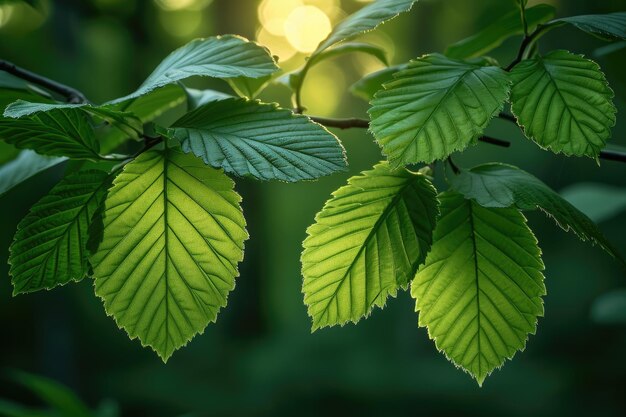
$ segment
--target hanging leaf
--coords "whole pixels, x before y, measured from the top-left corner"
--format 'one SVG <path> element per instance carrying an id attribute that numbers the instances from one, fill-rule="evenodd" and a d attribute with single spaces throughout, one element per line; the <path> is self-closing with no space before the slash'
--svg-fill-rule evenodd
<path id="1" fill-rule="evenodd" d="M 514 84 L 511 93 L 512 110 L 527 136 L 538 144 L 541 148 L 568 155 L 597 157 L 611 135 L 611 128 L 615 123 L 616 110 L 612 102 L 613 93 L 598 65 L 592 61 L 566 51 L 561 50 L 551 52 L 545 56 L 523 61 L 514 67 L 510 74 Z"/>
<path id="2" fill-rule="evenodd" d="M 89 170 L 76 172 L 60 181 L 50 192 L 31 208 L 27 216 L 21 221 L 10 249 L 9 262 L 11 266 L 10 272 L 14 289 L 14 295 L 45 289 L 49 289 L 66 284 L 71 281 L 81 281 L 88 271 L 87 241 L 89 237 L 88 230 L 96 212 L 106 196 L 106 191 L 110 183 L 110 176 L 105 171 Z"/>
<path id="3" fill-rule="evenodd" d="M 170 135 L 180 141 L 183 150 L 202 158 L 207 164 L 244 177 L 250 176 L 262 180 L 276 179 L 290 182 L 317 178 L 345 169 L 346 165 L 344 150 L 337 138 L 320 125 L 312 122 L 305 116 L 295 115 L 289 110 L 279 108 L 274 104 L 268 104 L 237 98 L 231 98 L 208 103 L 185 115 L 175 123 L 170 130 Z"/>
<path id="4" fill-rule="evenodd" d="M 559 26 L 563 24 L 569 24 L 583 31 L 593 35 L 599 38 L 607 41 L 626 40 L 626 12 L 616 12 L 618 13 L 572 16 L 553 20 L 547 24 L 551 26 Z"/>
<path id="5" fill-rule="evenodd" d="M 4 165 L 0 166 L 0 196 L 7 192 L 18 185 L 37 174 L 55 166 L 67 160 L 67 157 L 54 157 L 42 156 L 31 150 L 22 150 L 15 159 L 9 162 Z"/>
<path id="6" fill-rule="evenodd" d="M 480 385 L 491 372 L 524 348 L 529 334 L 535 333 L 538 318 L 544 314 L 542 297 L 546 293 L 542 271 L 544 267 L 536 239 L 528 227 L 522 214 L 511 208 L 485 208 L 452 192 L 440 194 L 441 214 L 434 233 L 433 245 L 424 265 L 419 270 L 411 285 L 411 294 L 416 300 L 416 309 L 419 313 L 419 326 L 428 328 L 429 335 L 439 349 L 455 364 L 471 374 Z"/>
<path id="7" fill-rule="evenodd" d="M 403 169 L 392 171 L 387 163 L 382 163 L 358 176 L 350 178 L 347 185 L 334 192 L 333 196 L 316 216 L 316 223 L 308 228 L 302 256 L 303 290 L 305 303 L 313 320 L 313 330 L 323 327 L 357 321 L 369 314 L 375 306 L 383 307 L 388 297 L 396 295 L 398 289 L 405 288 L 430 249 L 438 208 L 435 189 L 426 176 Z"/>
<path id="8" fill-rule="evenodd" d="M 531 210 L 540 209 L 556 222 L 559 227 L 566 231 L 572 231 L 582 240 L 598 244 L 613 257 L 626 263 L 619 253 L 603 235 L 593 221 L 541 181 L 527 172 L 513 166 L 496 163 L 491 163 L 475 167 L 468 171 L 463 171 L 452 179 L 452 186 L 467 198 L 472 199 L 482 206 L 487 207 L 515 207 L 521 210 Z"/>
<path id="9" fill-rule="evenodd" d="M 234 288 L 238 262 L 243 259 L 243 243 L 247 236 L 243 215 L 239 204 L 241 199 L 233 189 L 233 182 L 221 171 L 206 167 L 200 159 L 173 149 L 152 149 L 125 166 L 123 172 L 116 178 L 105 203 L 103 240 L 91 259 L 94 272 L 96 294 L 103 299 L 106 311 L 133 338 L 138 337 L 144 346 L 150 346 L 165 361 L 179 348 L 216 319 L 219 309 L 226 305 L 227 294 Z"/>
<path id="10" fill-rule="evenodd" d="M 376 94 L 369 112 L 371 120 L 370 130 L 394 166 L 422 162 L 429 163 L 435 160 L 445 158 L 453 152 L 464 149 L 478 138 L 494 115 L 501 111 L 509 92 L 509 80 L 506 72 L 495 66 L 487 66 L 449 59 L 439 54 L 432 54 L 411 61 L 406 69 L 396 73 L 393 80 L 385 84 L 383 89 Z"/>

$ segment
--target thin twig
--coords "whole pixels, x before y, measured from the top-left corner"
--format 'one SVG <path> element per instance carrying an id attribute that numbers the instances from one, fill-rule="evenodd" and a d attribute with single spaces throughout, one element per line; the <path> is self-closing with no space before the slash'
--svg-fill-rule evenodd
<path id="1" fill-rule="evenodd" d="M 59 94 L 65 98 L 68 103 L 80 104 L 83 103 L 88 103 L 88 101 L 83 93 L 73 88 L 19 67 L 12 63 L 4 60 L 0 60 L 0 70 L 5 71 L 19 78 L 33 83 Z"/>

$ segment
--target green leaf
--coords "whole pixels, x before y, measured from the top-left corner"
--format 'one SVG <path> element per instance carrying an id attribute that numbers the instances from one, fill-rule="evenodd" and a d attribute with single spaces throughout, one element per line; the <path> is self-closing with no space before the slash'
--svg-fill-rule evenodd
<path id="1" fill-rule="evenodd" d="M 187 103 L 188 111 L 194 110 L 211 102 L 231 98 L 234 96 L 216 90 L 206 89 L 201 90 L 189 88 L 185 88 L 187 99 Z"/>
<path id="2" fill-rule="evenodd" d="M 52 190 L 30 209 L 29 213 L 20 223 L 10 249 L 9 262 L 11 266 L 10 272 L 14 289 L 14 295 L 52 288 L 83 279 L 88 271 L 87 241 L 89 237 L 88 230 L 96 212 L 106 196 L 106 191 L 110 183 L 108 174 L 104 171 L 91 170 L 77 172 L 63 179 Z"/>
<path id="3" fill-rule="evenodd" d="M 254 99 L 270 82 L 273 79 L 273 75 L 267 75 L 259 78 L 254 78 L 242 77 L 230 78 L 226 80 L 235 93 L 239 96 Z"/>
<path id="4" fill-rule="evenodd" d="M 554 20 L 547 24 L 557 26 L 563 24 L 569 24 L 583 31 L 593 35 L 599 38 L 607 41 L 626 40 L 626 12 L 618 12 L 607 14 L 585 15 L 567 17 Z"/>
<path id="5" fill-rule="evenodd" d="M 304 301 L 313 320 L 313 330 L 323 327 L 357 321 L 370 314 L 374 307 L 384 307 L 387 297 L 396 295 L 398 289 L 405 288 L 430 249 L 438 208 L 435 189 L 426 176 L 403 169 L 392 171 L 387 163 L 382 163 L 358 176 L 350 178 L 347 185 L 334 192 L 333 196 L 316 216 L 316 223 L 307 229 L 308 236 L 303 244 L 302 264 Z"/>
<path id="6" fill-rule="evenodd" d="M 68 109 L 54 109 L 43 113 L 39 113 L 23 119 L 0 119 L 0 138 L 20 149 L 29 148 L 43 155 L 60 156 L 66 156 L 78 159 L 99 159 L 99 145 L 89 118 L 81 109 L 66 108 Z"/>
<path id="7" fill-rule="evenodd" d="M 582 241 L 589 241 L 600 246 L 612 256 L 625 263 L 618 252 L 606 239 L 594 223 L 584 214 L 541 181 L 527 172 L 513 166 L 496 163 L 490 163 L 475 167 L 468 171 L 463 171 L 451 180 L 454 188 L 468 199 L 472 199 L 482 206 L 487 207 L 515 207 L 521 210 L 532 210 L 539 209 L 555 220 L 558 226 L 567 231 L 573 231 Z"/>
<path id="8" fill-rule="evenodd" d="M 376 0 L 350 15 L 336 26 L 325 40 L 321 42 L 312 56 L 316 55 L 333 45 L 345 40 L 367 32 L 373 30 L 381 24 L 394 18 L 401 13 L 408 12 L 417 0 Z"/>
<path id="9" fill-rule="evenodd" d="M 520 17 L 520 11 L 516 9 L 502 16 L 494 21 L 488 26 L 476 34 L 453 44 L 446 49 L 445 53 L 448 57 L 458 59 L 464 59 L 481 56 L 501 45 L 507 39 L 512 36 L 525 34 Z M 555 7 L 545 4 L 540 4 L 526 9 L 526 17 L 529 31 L 531 31 L 540 24 L 546 22 L 555 16 Z"/>
<path id="10" fill-rule="evenodd" d="M 232 98 L 211 102 L 185 115 L 175 123 L 170 130 L 170 135 L 180 141 L 183 151 L 194 154 L 213 167 L 221 168 L 236 175 L 264 180 L 276 179 L 290 182 L 313 179 L 345 169 L 346 165 L 344 150 L 336 137 L 320 125 L 301 115 L 295 115 L 292 111 L 280 108 L 275 104 L 266 104 L 239 98 Z"/>
<path id="11" fill-rule="evenodd" d="M 1 196 L 16 186 L 37 174 L 61 163 L 68 159 L 64 157 L 50 157 L 40 155 L 30 150 L 23 150 L 15 159 L 9 162 L 4 165 L 0 166 L 0 196 Z"/>
<path id="12" fill-rule="evenodd" d="M 313 56 L 309 60 L 309 68 L 325 60 L 346 54 L 357 52 L 370 55 L 376 58 L 385 65 L 388 65 L 386 51 L 382 48 L 378 46 L 365 43 L 353 42 L 347 42 L 349 43 L 344 43 L 323 51 Z"/>
<path id="13" fill-rule="evenodd" d="M 626 210 L 626 187 L 616 187 L 601 183 L 578 183 L 569 186 L 559 192 L 561 197 L 587 215 L 593 222 L 600 222 L 608 220 L 618 215 Z"/>
<path id="14" fill-rule="evenodd" d="M 170 84 L 152 91 L 142 96 L 109 107 L 123 113 L 130 113 L 140 120 L 140 124 L 145 124 L 151 122 L 160 117 L 168 111 L 173 109 L 182 104 L 185 100 L 185 93 L 182 87 L 176 84 Z M 137 139 L 136 135 L 127 132 L 110 126 L 109 129 L 100 137 L 101 149 L 103 153 L 110 153 L 126 141 L 132 139 Z"/>
<path id="15" fill-rule="evenodd" d="M 514 67 L 510 74 L 514 84 L 511 93 L 512 110 L 527 136 L 538 144 L 541 148 L 568 155 L 597 157 L 611 135 L 611 128 L 615 123 L 616 110 L 612 102 L 613 93 L 598 65 L 592 61 L 566 51 L 561 50 L 551 52 L 545 56 L 523 61 Z"/>
<path id="16" fill-rule="evenodd" d="M 230 35 L 195 40 L 176 50 L 166 57 L 135 92 L 110 102 L 117 103 L 141 96 L 159 87 L 179 81 L 192 76 L 204 76 L 218 78 L 230 78 L 242 76 L 253 78 L 257 78 L 272 74 L 278 70 L 275 61 L 267 49 L 242 37 Z"/>
<path id="17" fill-rule="evenodd" d="M 55 415 L 66 417 L 93 417 L 87 406 L 77 397 L 75 393 L 63 385 L 53 380 L 43 377 L 23 372 L 11 372 L 12 379 L 14 379 L 22 385 L 26 387 L 38 396 L 55 411 Z"/>
<path id="18" fill-rule="evenodd" d="M 372 106 L 368 111 L 371 119 L 370 130 L 393 165 L 423 162 L 429 163 L 446 157 L 455 151 L 461 150 L 472 144 L 483 131 L 493 116 L 501 111 L 509 92 L 509 79 L 507 73 L 497 66 L 486 66 L 450 59 L 438 54 L 432 54 L 410 61 L 407 68 L 394 74 L 394 79 L 384 85 L 384 89 L 379 91 L 371 102 Z"/>
<path id="19" fill-rule="evenodd" d="M 208 167 L 199 159 L 175 149 L 159 149 L 153 148 L 125 166 L 123 172 L 116 178 L 105 203 L 103 240 L 98 249 L 91 258 L 94 272 L 96 294 L 103 299 L 107 313 L 113 316 L 120 327 L 124 328 L 132 339 L 138 337 L 144 346 L 151 346 L 164 361 L 216 318 L 219 309 L 226 305 L 227 294 L 234 288 L 238 262 L 243 258 L 243 243 L 247 236 L 243 214 L 239 205 L 241 198 L 233 189 L 233 182 L 221 171 Z"/>
<path id="20" fill-rule="evenodd" d="M 0 89 L 19 90 L 29 94 L 32 98 L 33 94 L 38 99 L 42 99 L 46 100 L 52 98 L 50 94 L 46 91 L 35 85 L 4 71 L 0 71 Z"/>
<path id="21" fill-rule="evenodd" d="M 375 93 L 381 89 L 383 84 L 393 79 L 393 74 L 406 68 L 408 64 L 401 64 L 382 69 L 365 76 L 350 87 L 350 91 L 352 94 L 369 102 L 374 97 Z"/>
<path id="22" fill-rule="evenodd" d="M 419 270 L 412 283 L 411 294 L 416 300 L 416 309 L 419 313 L 419 326 L 428 328 L 429 337 L 434 340 L 437 348 L 456 365 L 471 374 L 480 385 L 491 372 L 524 348 L 529 334 L 535 334 L 538 317 L 544 315 L 542 297 L 546 292 L 542 271 L 544 267 L 536 239 L 526 224 L 524 216 L 514 208 L 485 208 L 452 192 L 440 194 L 441 212 L 434 234 L 434 243 L 425 263 Z"/>

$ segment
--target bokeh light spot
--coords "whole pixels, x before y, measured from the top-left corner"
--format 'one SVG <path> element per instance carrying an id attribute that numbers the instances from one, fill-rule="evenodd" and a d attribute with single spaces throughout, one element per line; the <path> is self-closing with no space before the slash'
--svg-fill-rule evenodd
<path id="1" fill-rule="evenodd" d="M 306 5 L 298 7 L 291 12 L 284 23 L 284 27 L 285 35 L 290 44 L 300 52 L 309 53 L 314 51 L 321 41 L 325 39 L 332 29 L 330 20 L 324 12 L 315 6 Z"/>

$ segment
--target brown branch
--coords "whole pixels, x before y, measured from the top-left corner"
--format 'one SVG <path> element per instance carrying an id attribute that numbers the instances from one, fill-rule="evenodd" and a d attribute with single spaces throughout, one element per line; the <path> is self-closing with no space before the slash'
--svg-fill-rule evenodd
<path id="1" fill-rule="evenodd" d="M 59 94 L 65 98 L 68 103 L 76 103 L 74 104 L 88 103 L 88 101 L 82 92 L 68 86 L 52 80 L 19 67 L 12 63 L 4 60 L 0 60 L 0 70 L 7 72 L 19 78 L 33 83 Z"/>

